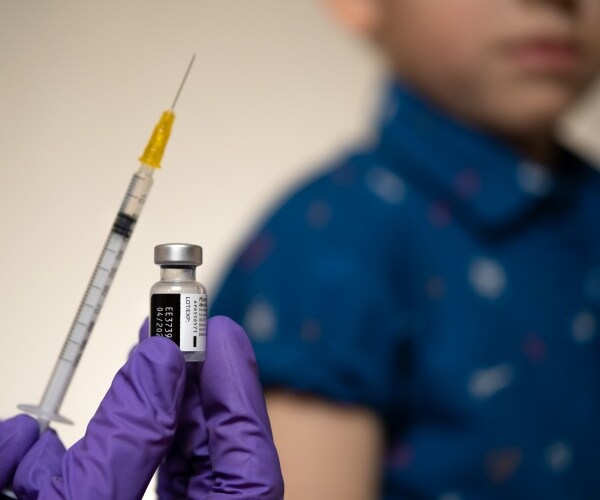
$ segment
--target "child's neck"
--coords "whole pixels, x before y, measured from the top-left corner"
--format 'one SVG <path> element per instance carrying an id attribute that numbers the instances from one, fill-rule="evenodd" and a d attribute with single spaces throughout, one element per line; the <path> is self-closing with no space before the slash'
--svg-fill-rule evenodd
<path id="1" fill-rule="evenodd" d="M 505 137 L 512 146 L 520 153 L 530 160 L 552 169 L 556 167 L 557 151 L 557 146 L 554 137 L 553 131 L 548 130 L 529 135 L 526 137 L 520 136 Z"/>

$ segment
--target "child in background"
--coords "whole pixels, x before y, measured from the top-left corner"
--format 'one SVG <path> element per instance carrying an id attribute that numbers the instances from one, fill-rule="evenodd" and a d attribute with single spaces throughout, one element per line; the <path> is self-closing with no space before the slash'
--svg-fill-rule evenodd
<path id="1" fill-rule="evenodd" d="M 388 62 L 392 78 L 373 143 L 336 162 L 330 169 L 288 197 L 247 244 L 227 276 L 211 312 L 239 320 L 253 340 L 284 474 L 287 500 L 420 499 L 452 500 L 521 498 L 566 499 L 600 498 L 600 230 L 600 177 L 589 165 L 557 143 L 554 132 L 560 115 L 589 87 L 600 68 L 600 1 L 591 0 L 327 0 L 331 9 L 346 26 L 371 40 Z"/>

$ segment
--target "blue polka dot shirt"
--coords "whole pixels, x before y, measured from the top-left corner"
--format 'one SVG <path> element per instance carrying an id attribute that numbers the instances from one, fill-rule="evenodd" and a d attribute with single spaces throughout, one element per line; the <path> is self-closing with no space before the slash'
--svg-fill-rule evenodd
<path id="1" fill-rule="evenodd" d="M 391 85 L 374 140 L 360 151 L 350 154 L 287 197 L 258 229 L 235 260 L 212 307 L 212 313 L 229 315 L 243 325 L 253 341 L 263 385 L 318 395 L 341 404 L 366 406 L 379 415 L 388 437 L 380 498 L 453 500 L 521 498 L 560 499 L 600 498 L 600 357 L 599 346 L 600 278 L 600 177 L 588 164 L 562 148 L 556 166 L 551 169 L 524 159 L 500 141 L 457 121 L 401 85 Z"/>

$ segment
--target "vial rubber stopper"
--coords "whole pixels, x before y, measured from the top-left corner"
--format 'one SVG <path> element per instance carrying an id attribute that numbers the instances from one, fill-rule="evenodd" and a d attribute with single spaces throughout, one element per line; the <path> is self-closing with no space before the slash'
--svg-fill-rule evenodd
<path id="1" fill-rule="evenodd" d="M 155 246 L 154 251 L 154 263 L 163 266 L 200 266 L 202 263 L 202 247 L 197 245 L 181 243 L 169 243 Z"/>

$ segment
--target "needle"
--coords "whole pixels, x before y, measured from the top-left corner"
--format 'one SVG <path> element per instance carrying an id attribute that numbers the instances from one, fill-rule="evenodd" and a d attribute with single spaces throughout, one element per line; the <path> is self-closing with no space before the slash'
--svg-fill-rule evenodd
<path id="1" fill-rule="evenodd" d="M 196 54 L 194 53 L 189 63 L 186 71 L 173 102 L 170 108 L 173 111 L 177 102 L 183 87 L 184 86 L 190 71 L 192 67 L 196 57 Z"/>

